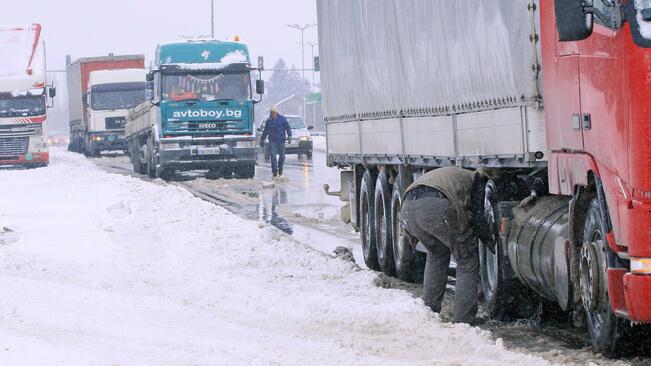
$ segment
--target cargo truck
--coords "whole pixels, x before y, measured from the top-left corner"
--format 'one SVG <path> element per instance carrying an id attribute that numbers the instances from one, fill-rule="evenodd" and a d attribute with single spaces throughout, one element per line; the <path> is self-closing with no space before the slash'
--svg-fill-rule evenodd
<path id="1" fill-rule="evenodd" d="M 398 218 L 403 192 L 421 172 L 445 166 L 487 170 L 491 178 L 477 194 L 485 198 L 476 230 L 479 241 L 482 299 L 491 318 L 510 318 L 530 315 L 542 304 L 554 304 L 579 326 L 587 326 L 594 350 L 610 357 L 639 341 L 630 337 L 651 323 L 651 126 L 649 74 L 651 63 L 651 1 L 592 0 L 458 0 L 454 1 L 386 0 L 368 7 L 364 0 L 322 0 L 317 2 L 328 165 L 341 169 L 342 191 L 333 192 L 349 203 L 352 225 L 360 231 L 367 267 L 408 279 L 413 274 L 415 254 L 405 240 Z"/>
<path id="2" fill-rule="evenodd" d="M 129 114 L 126 130 L 129 151 L 134 171 L 152 177 L 171 178 L 177 171 L 208 170 L 208 177 L 229 177 L 234 174 L 241 178 L 251 178 L 255 176 L 256 156 L 253 105 L 260 100 L 254 100 L 251 85 L 251 72 L 255 70 L 250 66 L 248 46 L 237 41 L 222 41 L 207 39 L 164 43 L 157 47 L 154 66 L 147 76 L 151 91 L 149 100 L 132 110 Z M 264 82 L 259 78 L 256 83 L 256 93 L 262 95 L 264 91 Z"/>
<path id="3" fill-rule="evenodd" d="M 54 98 L 56 93 L 54 86 L 47 84 L 45 47 L 41 37 L 41 27 L 39 23 L 25 26 L 0 26 L 0 166 L 11 166 L 40 167 L 48 165 L 49 161 L 49 155 L 47 125 L 47 109 L 49 105 L 47 98 Z"/>
<path id="4" fill-rule="evenodd" d="M 145 86 L 144 55 L 129 55 L 119 56 L 109 55 L 102 57 L 82 58 L 72 63 L 67 62 L 67 78 L 69 98 L 70 130 L 70 139 L 69 150 L 91 156 L 99 156 L 102 151 L 126 151 L 127 147 L 124 132 L 128 111 L 144 101 Z"/>

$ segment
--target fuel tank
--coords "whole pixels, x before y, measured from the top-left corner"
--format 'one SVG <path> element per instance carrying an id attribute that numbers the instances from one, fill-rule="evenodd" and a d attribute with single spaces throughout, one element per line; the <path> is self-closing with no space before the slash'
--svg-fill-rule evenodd
<path id="1" fill-rule="evenodd" d="M 507 245 L 508 257 L 516 275 L 520 280 L 545 298 L 558 303 L 563 310 L 571 309 L 572 303 L 569 258 L 570 254 L 569 217 L 569 199 L 562 197 L 531 197 L 512 209 L 512 218 L 509 222 Z"/>

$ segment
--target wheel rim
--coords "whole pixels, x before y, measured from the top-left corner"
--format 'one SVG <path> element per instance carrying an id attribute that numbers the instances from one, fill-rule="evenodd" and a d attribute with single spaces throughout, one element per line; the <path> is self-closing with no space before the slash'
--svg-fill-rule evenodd
<path id="1" fill-rule="evenodd" d="M 369 241 L 370 241 L 371 230 L 369 220 L 369 206 L 366 194 L 362 195 L 362 208 L 363 212 L 362 216 L 363 236 L 362 241 L 364 253 L 365 258 L 369 258 L 370 254 L 370 245 Z"/>
<path id="2" fill-rule="evenodd" d="M 598 251 L 603 249 L 604 243 L 602 233 L 596 228 L 589 237 L 589 241 L 581 251 L 580 283 L 583 305 L 586 311 L 587 319 L 592 329 L 596 334 L 600 334 L 606 323 L 610 321 L 611 315 L 610 306 L 604 286 L 601 282 L 601 267 L 606 263 L 599 263 L 604 260 L 598 257 Z"/>
<path id="3" fill-rule="evenodd" d="M 496 253 L 493 253 L 484 246 L 484 259 L 485 257 L 484 266 L 486 269 L 485 273 L 488 286 L 492 293 L 495 293 L 497 285 L 498 280 L 497 279 L 498 275 L 497 272 L 498 264 L 497 266 L 498 261 Z"/>
<path id="4" fill-rule="evenodd" d="M 377 213 L 378 220 L 377 225 L 379 225 L 378 230 L 379 234 L 379 238 L 377 238 L 378 246 L 378 254 L 380 258 L 384 258 L 385 254 L 386 235 L 386 231 L 385 222 L 386 221 L 384 211 L 384 203 L 382 199 L 377 208 L 379 210 Z"/>
<path id="5" fill-rule="evenodd" d="M 401 261 L 404 255 L 405 251 L 404 244 L 403 240 L 404 236 L 403 228 L 398 218 L 398 214 L 400 210 L 400 205 L 397 201 L 393 206 L 392 215 L 393 222 L 394 248 L 394 261 L 397 268 L 401 268 Z"/>
<path id="6" fill-rule="evenodd" d="M 482 243 L 482 257 L 483 261 L 482 266 L 486 282 L 492 295 L 496 292 L 498 280 L 498 254 L 497 243 L 496 243 L 494 252 L 489 250 L 486 244 Z M 486 187 L 486 193 L 484 199 L 484 218 L 490 229 L 490 235 L 496 242 L 495 227 L 496 223 L 494 210 L 492 202 L 493 194 L 493 190 L 492 186 L 488 185 Z"/>

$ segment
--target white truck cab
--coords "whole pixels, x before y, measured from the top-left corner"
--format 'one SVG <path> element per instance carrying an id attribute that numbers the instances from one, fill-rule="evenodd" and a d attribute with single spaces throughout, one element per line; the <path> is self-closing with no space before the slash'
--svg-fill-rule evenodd
<path id="1" fill-rule="evenodd" d="M 126 120 L 129 110 L 141 104 L 145 99 L 145 71 L 141 69 L 116 69 L 114 70 L 103 70 L 90 72 L 87 95 L 87 118 L 90 138 L 87 142 L 89 145 L 86 150 L 97 156 L 103 150 L 127 150 L 124 134 Z"/>

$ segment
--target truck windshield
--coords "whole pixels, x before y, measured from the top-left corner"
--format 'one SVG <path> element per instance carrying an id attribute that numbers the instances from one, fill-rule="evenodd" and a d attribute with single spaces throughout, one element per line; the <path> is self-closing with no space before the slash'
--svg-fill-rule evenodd
<path id="1" fill-rule="evenodd" d="M 305 126 L 303 121 L 301 118 L 293 117 L 287 117 L 288 122 L 291 128 L 294 129 L 300 129 L 305 128 Z"/>
<path id="2" fill-rule="evenodd" d="M 110 84 L 95 85 L 91 89 L 91 108 L 96 111 L 103 110 L 132 109 L 145 101 L 145 89 L 146 83 L 142 82 Z"/>
<path id="3" fill-rule="evenodd" d="M 184 74 L 163 75 L 162 80 L 162 90 L 163 98 L 167 101 L 173 101 L 196 100 L 202 101 L 225 100 L 245 100 L 249 98 L 250 90 L 250 78 L 248 73 L 238 74 L 200 74 L 182 73 Z"/>
<path id="4" fill-rule="evenodd" d="M 28 117 L 41 116 L 45 114 L 46 107 L 45 104 L 45 96 L 12 96 L 9 94 L 0 94 L 0 118 L 13 117 Z"/>

